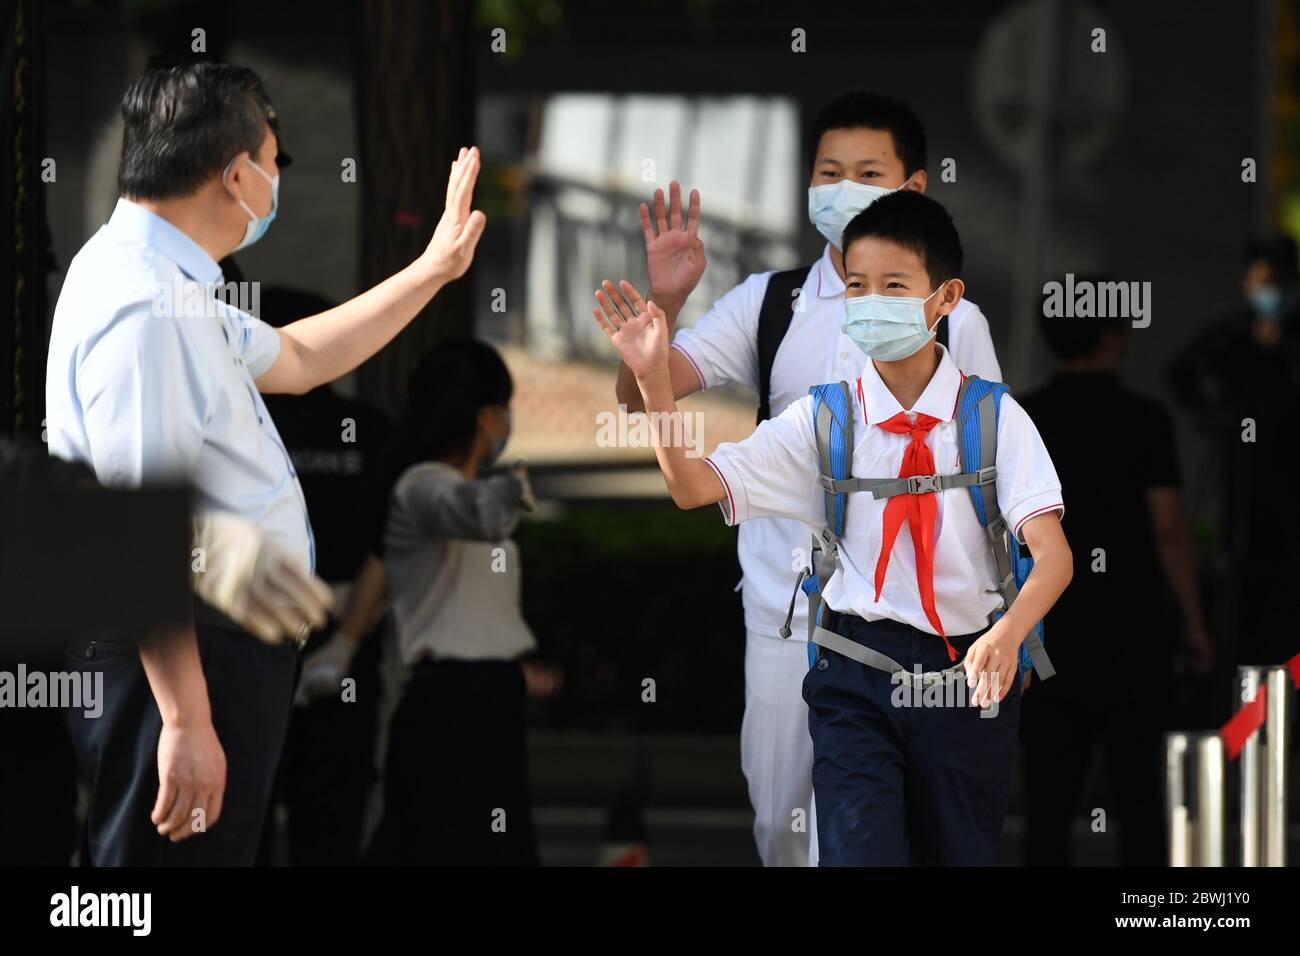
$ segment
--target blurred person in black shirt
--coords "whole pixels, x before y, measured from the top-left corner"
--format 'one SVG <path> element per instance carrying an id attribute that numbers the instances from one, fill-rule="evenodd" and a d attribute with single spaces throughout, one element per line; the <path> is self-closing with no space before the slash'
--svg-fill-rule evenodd
<path id="1" fill-rule="evenodd" d="M 1300 611 L 1300 595 L 1294 585 L 1300 570 L 1300 508 L 1292 495 L 1278 493 L 1277 486 L 1294 475 L 1298 460 L 1295 432 L 1300 416 L 1300 298 L 1297 294 L 1297 246 L 1290 237 L 1279 235 L 1248 243 L 1240 308 L 1199 335 L 1177 358 L 1170 369 L 1170 384 L 1206 439 L 1208 463 L 1218 490 L 1216 553 L 1219 557 L 1222 635 L 1235 643 L 1228 664 L 1276 664 L 1295 652 L 1294 622 Z"/>
<path id="2" fill-rule="evenodd" d="M 1058 673 L 1024 695 L 1021 728 L 1026 760 L 1027 862 L 1031 865 L 1067 865 L 1070 861 L 1070 828 L 1096 746 L 1101 748 L 1112 804 L 1106 808 L 1108 823 L 1119 822 L 1120 861 L 1124 865 L 1162 865 L 1165 858 L 1161 766 L 1162 740 L 1171 701 L 1174 657 L 1180 645 L 1194 671 L 1205 674 L 1212 666 L 1213 650 L 1203 619 L 1190 529 L 1181 494 L 1173 425 L 1162 406 L 1122 386 L 1117 378 L 1128 346 L 1129 319 L 1042 318 L 1044 335 L 1060 362 L 1052 379 L 1038 391 L 1018 398 L 1041 432 L 1071 504 L 1066 532 L 1075 558 L 1074 580 L 1045 619 L 1045 637 Z"/>
<path id="3" fill-rule="evenodd" d="M 318 575 L 335 590 L 335 617 L 327 630 L 314 634 L 304 650 L 303 674 L 276 785 L 288 815 L 288 852 L 291 865 L 352 865 L 359 859 L 368 795 L 377 775 L 375 762 L 378 728 L 380 642 L 373 613 L 350 615 L 352 586 L 364 569 L 377 496 L 372 487 L 375 469 L 392 435 L 392 421 L 375 407 L 344 396 L 327 383 L 303 395 L 268 395 L 264 397 L 298 473 L 315 533 Z M 313 293 L 268 286 L 260 293 L 261 318 L 276 326 L 328 310 L 333 303 Z M 260 856 L 264 863 L 271 857 L 269 821 Z"/>

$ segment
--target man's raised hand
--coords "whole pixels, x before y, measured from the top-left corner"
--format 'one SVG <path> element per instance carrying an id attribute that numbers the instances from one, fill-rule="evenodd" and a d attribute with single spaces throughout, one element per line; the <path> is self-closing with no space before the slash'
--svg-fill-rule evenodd
<path id="1" fill-rule="evenodd" d="M 460 277 L 467 271 L 472 261 L 475 249 L 486 225 L 485 215 L 480 211 L 471 209 L 473 193 L 480 167 L 480 155 L 477 147 L 466 148 L 461 147 L 457 160 L 452 163 L 447 188 L 445 208 L 429 244 L 421 258 L 431 280 L 444 284 Z"/>
<path id="2" fill-rule="evenodd" d="M 701 278 L 707 265 L 703 243 L 699 238 L 700 200 L 698 190 L 691 190 L 686 220 L 682 218 L 681 186 L 673 180 L 669 188 L 669 209 L 666 217 L 663 189 L 656 189 L 653 197 L 654 209 L 653 223 L 647 203 L 640 204 L 640 215 L 646 247 L 651 296 L 657 298 L 675 312 L 681 308 Z"/>
<path id="3" fill-rule="evenodd" d="M 605 280 L 595 295 L 600 307 L 592 310 L 598 324 L 610 339 L 633 375 L 641 382 L 658 373 L 667 374 L 669 339 L 667 319 L 663 311 L 652 301 L 646 303 L 628 281 L 621 281 L 617 290 L 610 280 Z"/>

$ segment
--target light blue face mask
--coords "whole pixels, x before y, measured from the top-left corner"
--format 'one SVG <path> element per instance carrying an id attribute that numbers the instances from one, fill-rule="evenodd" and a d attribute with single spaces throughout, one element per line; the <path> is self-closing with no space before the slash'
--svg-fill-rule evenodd
<path id="1" fill-rule="evenodd" d="M 273 200 L 271 209 L 265 217 L 258 217 L 253 211 L 242 199 L 238 200 L 239 204 L 250 217 L 250 221 L 247 225 L 244 237 L 234 251 L 244 249 L 257 241 L 265 234 L 271 223 L 275 218 L 278 208 L 278 193 L 280 177 L 278 174 L 273 177 L 268 174 L 254 161 L 250 159 L 249 163 L 271 183 Z"/>
<path id="2" fill-rule="evenodd" d="M 502 453 L 511 436 L 512 430 L 512 418 L 510 409 L 507 407 L 506 420 L 506 435 L 493 439 L 488 461 L 485 464 L 489 466 L 497 461 Z"/>
<path id="3" fill-rule="evenodd" d="M 1273 322 L 1280 321 L 1282 315 L 1291 304 L 1288 296 L 1284 295 L 1282 289 L 1275 285 L 1268 284 L 1259 286 L 1252 290 L 1249 297 L 1251 306 L 1258 317 L 1266 321 Z"/>
<path id="4" fill-rule="evenodd" d="M 842 241 L 844 229 L 851 220 L 878 199 L 905 186 L 907 181 L 897 189 L 873 186 L 846 179 L 836 182 L 810 187 L 808 191 L 808 211 L 810 220 L 822 236 L 838 249 Z"/>
<path id="5" fill-rule="evenodd" d="M 869 357 L 883 361 L 894 361 L 906 358 L 916 353 L 930 342 L 936 334 L 927 324 L 924 305 L 946 284 L 947 279 L 926 298 L 881 295 L 877 294 L 845 298 L 845 316 L 841 328 Z"/>

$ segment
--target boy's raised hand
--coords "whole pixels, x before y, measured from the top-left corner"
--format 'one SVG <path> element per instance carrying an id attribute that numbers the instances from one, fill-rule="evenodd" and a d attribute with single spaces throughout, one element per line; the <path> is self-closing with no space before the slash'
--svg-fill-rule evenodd
<path id="1" fill-rule="evenodd" d="M 703 275 L 707 264 L 703 244 L 698 235 L 700 212 L 700 198 L 697 190 L 691 190 L 687 215 L 683 222 L 681 188 L 679 182 L 671 181 L 669 189 L 669 209 L 666 217 L 663 189 L 656 189 L 653 197 L 654 221 L 646 202 L 640 205 L 640 215 L 646 246 L 650 293 L 675 312 L 681 308 Z"/>
<path id="2" fill-rule="evenodd" d="M 659 373 L 667 374 L 669 341 L 668 323 L 664 312 L 653 301 L 645 303 L 630 282 L 621 281 L 617 290 L 612 282 L 605 280 L 595 295 L 600 307 L 592 310 L 597 322 L 617 349 L 628 368 L 640 382 Z"/>

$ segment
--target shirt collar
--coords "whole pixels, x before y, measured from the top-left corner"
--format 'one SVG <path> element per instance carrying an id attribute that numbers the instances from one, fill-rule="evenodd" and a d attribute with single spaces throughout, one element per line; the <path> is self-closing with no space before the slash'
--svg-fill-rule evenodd
<path id="1" fill-rule="evenodd" d="M 828 242 L 825 247 L 822 257 L 817 261 L 817 274 L 816 295 L 821 298 L 830 298 L 843 296 L 845 289 L 844 282 L 836 271 L 832 257 L 832 245 Z"/>
<path id="2" fill-rule="evenodd" d="M 119 198 L 107 225 L 125 237 L 137 240 L 157 250 L 174 262 L 189 278 L 206 283 L 221 281 L 222 275 L 219 265 L 192 239 L 176 226 L 144 207 L 125 198 Z"/>
<path id="3" fill-rule="evenodd" d="M 919 399 L 910 411 L 925 414 L 944 422 L 950 421 L 955 416 L 957 396 L 963 377 L 944 346 L 935 344 L 940 354 L 939 365 Z M 878 425 L 904 410 L 882 380 L 872 360 L 868 359 L 862 375 L 858 381 L 857 397 L 866 424 Z"/>

